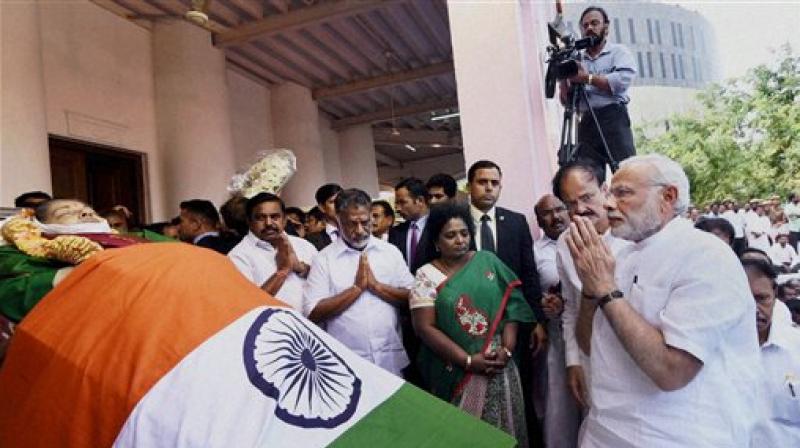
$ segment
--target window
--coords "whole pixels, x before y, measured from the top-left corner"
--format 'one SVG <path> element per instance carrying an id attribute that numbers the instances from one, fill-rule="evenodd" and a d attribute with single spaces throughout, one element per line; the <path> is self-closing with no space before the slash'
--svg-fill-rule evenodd
<path id="1" fill-rule="evenodd" d="M 634 44 L 636 43 L 635 32 L 634 22 L 632 18 L 629 18 L 628 21 L 630 37 L 630 42 Z"/>
<path id="2" fill-rule="evenodd" d="M 682 24 L 678 23 L 677 25 L 679 41 L 679 46 L 682 48 L 684 48 L 684 42 L 683 29 Z"/>
<path id="3" fill-rule="evenodd" d="M 651 44 L 655 43 L 654 42 L 652 20 L 648 18 L 646 21 L 647 25 L 649 42 Z"/>
<path id="4" fill-rule="evenodd" d="M 693 78 L 696 82 L 697 81 L 699 80 L 698 75 L 698 70 L 697 61 L 695 57 L 692 57 L 692 66 Z"/>
<path id="5" fill-rule="evenodd" d="M 676 61 L 676 56 L 673 52 L 673 54 L 671 54 L 671 61 L 672 65 L 673 79 L 678 79 L 678 73 Z"/>
<path id="6" fill-rule="evenodd" d="M 691 49 L 694 50 L 696 49 L 695 35 L 693 26 L 689 25 L 689 44 Z"/>
<path id="7" fill-rule="evenodd" d="M 647 59 L 648 77 L 652 78 L 654 77 L 653 72 L 653 68 L 652 53 L 648 51 L 646 55 L 647 55 Z"/>
<path id="8" fill-rule="evenodd" d="M 680 79 L 684 80 L 685 78 L 684 62 L 683 57 L 682 55 L 678 55 L 680 77 Z"/>
<path id="9" fill-rule="evenodd" d="M 661 34 L 660 21 L 658 20 L 655 21 L 656 33 L 657 43 L 658 45 L 662 45 L 662 39 Z"/>
<path id="10" fill-rule="evenodd" d="M 638 73 L 641 78 L 647 77 L 645 75 L 642 54 L 641 52 L 637 52 L 638 66 Z"/>
<path id="11" fill-rule="evenodd" d="M 620 30 L 619 22 L 618 18 L 614 18 L 614 24 L 613 26 L 614 30 L 615 42 L 617 43 L 621 43 Z"/>
<path id="12" fill-rule="evenodd" d="M 664 54 L 660 52 L 659 54 L 660 60 L 661 72 L 661 76 L 663 79 L 667 79 L 666 64 Z"/>
<path id="13" fill-rule="evenodd" d="M 677 42 L 676 27 L 674 22 L 670 22 L 671 27 L 671 31 L 672 41 L 673 46 L 677 47 Z"/>

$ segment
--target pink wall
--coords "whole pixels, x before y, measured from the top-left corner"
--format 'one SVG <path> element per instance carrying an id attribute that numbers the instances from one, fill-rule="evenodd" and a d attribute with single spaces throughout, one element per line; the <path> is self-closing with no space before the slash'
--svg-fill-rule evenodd
<path id="1" fill-rule="evenodd" d="M 230 116 L 232 125 L 231 129 L 237 170 L 246 169 L 253 161 L 254 156 L 259 152 L 273 148 L 273 131 L 271 122 L 270 93 L 266 86 L 262 85 L 235 71 L 227 69 L 227 83 L 229 94 Z"/>

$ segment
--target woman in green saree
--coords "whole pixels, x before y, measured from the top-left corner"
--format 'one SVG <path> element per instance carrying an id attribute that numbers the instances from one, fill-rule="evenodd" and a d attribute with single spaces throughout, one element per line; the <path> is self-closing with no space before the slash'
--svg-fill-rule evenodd
<path id="1" fill-rule="evenodd" d="M 491 252 L 472 250 L 473 224 L 467 207 L 449 203 L 433 207 L 424 233 L 429 239 L 425 242 L 427 263 L 418 270 L 409 301 L 415 330 L 423 342 L 418 362 L 423 378 L 432 393 L 514 436 L 520 447 L 528 447 L 521 382 L 514 358 L 518 322 L 533 322 L 534 315 L 517 287 L 520 283 L 516 275 Z"/>

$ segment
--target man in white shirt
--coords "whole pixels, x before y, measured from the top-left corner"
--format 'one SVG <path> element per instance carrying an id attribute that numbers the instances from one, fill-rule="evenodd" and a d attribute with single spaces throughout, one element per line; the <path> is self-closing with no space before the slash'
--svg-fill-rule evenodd
<path id="1" fill-rule="evenodd" d="M 789 200 L 784 206 L 784 212 L 788 221 L 788 225 L 790 232 L 789 244 L 793 247 L 797 247 L 798 243 L 798 239 L 800 236 L 800 194 L 796 193 L 791 193 L 789 196 Z"/>
<path id="2" fill-rule="evenodd" d="M 340 231 L 337 227 L 335 204 L 336 196 L 342 191 L 342 187 L 337 184 L 331 183 L 319 187 L 315 193 L 315 199 L 317 203 L 317 208 L 325 215 L 325 225 L 324 230 L 312 233 L 306 235 L 306 239 L 314 245 L 319 251 L 339 238 Z"/>
<path id="3" fill-rule="evenodd" d="M 559 168 L 553 180 L 553 191 L 566 205 L 570 215 L 584 217 L 590 220 L 598 234 L 600 234 L 615 254 L 631 243 L 610 235 L 607 212 L 604 207 L 605 199 L 604 171 L 598 170 L 594 164 L 578 160 Z M 561 290 L 564 301 L 563 324 L 563 336 L 565 343 L 565 360 L 568 384 L 574 399 L 587 411 L 591 404 L 590 381 L 590 358 L 580 350 L 576 339 L 575 330 L 581 298 L 581 281 L 575 269 L 571 254 L 565 240 L 565 231 L 558 240 L 557 249 L 557 266 L 561 283 Z"/>
<path id="4" fill-rule="evenodd" d="M 748 247 L 756 248 L 768 253 L 770 247 L 769 236 L 768 234 L 771 226 L 771 222 L 765 214 L 763 205 L 758 204 L 751 213 L 748 214 L 746 220 L 746 232 L 748 243 Z"/>
<path id="5" fill-rule="evenodd" d="M 403 347 L 400 323 L 398 317 L 398 307 L 407 307 L 409 289 L 415 282 L 398 249 L 392 245 L 376 238 L 371 235 L 370 197 L 361 190 L 349 189 L 339 193 L 336 200 L 336 209 L 341 238 L 321 251 L 312 264 L 305 291 L 305 309 L 309 319 L 320 324 L 333 336 L 363 358 L 399 376 L 410 362 Z"/>
<path id="6" fill-rule="evenodd" d="M 591 356 L 592 406 L 586 425 L 581 447 L 649 448 L 674 447 L 749 447 L 754 425 L 760 416 L 752 404 L 758 402 L 762 369 L 756 331 L 752 320 L 756 311 L 742 267 L 728 246 L 712 235 L 693 228 L 690 222 L 679 217 L 689 205 L 689 182 L 681 166 L 664 156 L 652 154 L 625 159 L 611 181 L 606 206 L 613 235 L 634 242 L 615 257 L 587 218 L 576 217 L 565 237 L 582 283 L 582 299 L 576 332 L 580 348 Z"/>
<path id="7" fill-rule="evenodd" d="M 738 213 L 738 207 L 732 199 L 729 199 L 724 202 L 725 211 L 720 216 L 730 222 L 734 229 L 733 242 L 732 246 L 737 255 L 743 251 L 745 247 L 745 240 L 744 225 L 745 223 L 743 214 Z"/>
<path id="8" fill-rule="evenodd" d="M 769 264 L 763 260 L 741 260 L 748 277 L 751 292 L 757 306 L 757 328 L 764 372 L 762 379 L 763 414 L 767 417 L 761 421 L 754 432 L 752 447 L 791 447 L 800 446 L 800 328 L 793 326 L 790 311 L 775 295 L 775 283 L 776 273 Z"/>
<path id="9" fill-rule="evenodd" d="M 558 238 L 567 227 L 569 218 L 566 207 L 561 200 L 550 194 L 546 194 L 537 202 L 534 209 L 538 224 L 543 231 L 542 237 L 534 242 L 537 269 L 540 277 L 540 284 L 543 291 L 542 308 L 548 320 L 547 327 L 549 342 L 545 362 L 539 358 L 533 361 L 537 372 L 535 376 L 537 381 L 542 386 L 536 388 L 538 401 L 543 401 L 544 415 L 544 436 L 545 446 L 552 448 L 572 448 L 576 447 L 580 416 L 576 402 L 572 399 L 566 380 L 564 344 L 561 316 L 563 309 L 563 300 L 560 295 L 561 284 L 556 263 L 556 248 Z"/>
<path id="10" fill-rule="evenodd" d="M 284 202 L 276 195 L 269 193 L 260 193 L 246 202 L 246 214 L 249 230 L 248 234 L 229 252 L 228 256 L 237 268 L 245 277 L 263 290 L 292 306 L 296 310 L 303 312 L 303 289 L 310 265 L 317 252 L 312 244 L 301 238 L 286 234 L 284 230 L 286 221 Z"/>
<path id="11" fill-rule="evenodd" d="M 775 266 L 781 267 L 784 272 L 789 272 L 798 262 L 798 255 L 794 248 L 789 243 L 789 234 L 778 234 L 774 243 L 768 252 L 770 258 Z"/>

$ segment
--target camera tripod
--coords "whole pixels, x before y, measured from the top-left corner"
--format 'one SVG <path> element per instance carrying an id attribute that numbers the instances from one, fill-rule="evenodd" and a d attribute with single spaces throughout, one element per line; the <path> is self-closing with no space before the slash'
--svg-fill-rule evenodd
<path id="1" fill-rule="evenodd" d="M 615 160 L 611 153 L 601 127 L 594 110 L 589 102 L 587 93 L 583 84 L 577 84 L 571 86 L 568 92 L 568 99 L 564 106 L 565 107 L 562 127 L 560 144 L 558 154 L 558 162 L 561 167 L 574 160 L 578 149 L 584 142 L 576 144 L 576 137 L 577 131 L 574 126 L 578 100 L 580 96 L 586 104 L 599 136 L 609 164 L 613 174 L 619 167 L 619 162 Z"/>

